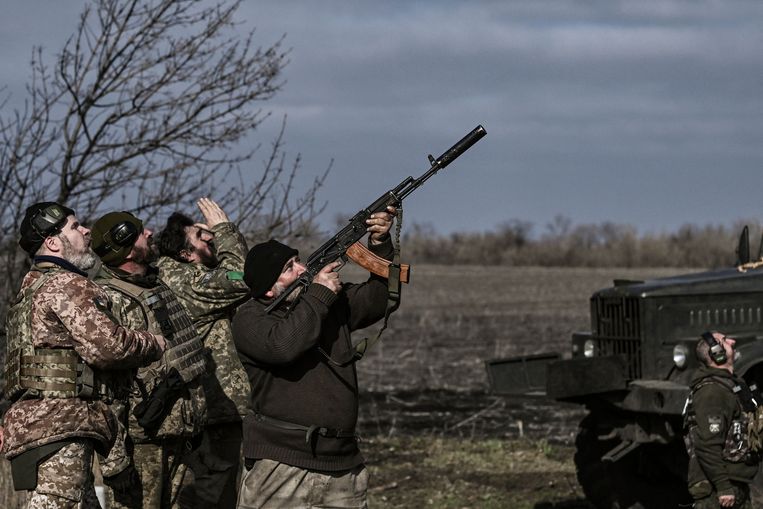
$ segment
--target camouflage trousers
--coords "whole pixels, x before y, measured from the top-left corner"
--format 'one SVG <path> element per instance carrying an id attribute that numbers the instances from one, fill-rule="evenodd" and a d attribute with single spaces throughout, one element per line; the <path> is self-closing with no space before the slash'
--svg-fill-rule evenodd
<path id="1" fill-rule="evenodd" d="M 251 469 L 244 473 L 238 500 L 237 509 L 273 509 L 308 508 L 367 509 L 367 493 L 369 473 L 363 464 L 349 471 L 331 472 L 318 472 L 287 465 L 273 460 L 260 459 L 255 461 Z"/>
<path id="2" fill-rule="evenodd" d="M 733 483 L 735 499 L 735 503 L 732 507 L 735 509 L 753 509 L 752 501 L 751 501 L 749 485 L 741 483 Z M 696 509 L 718 509 L 721 507 L 718 499 L 718 494 L 713 490 L 710 495 L 699 499 L 696 499 L 693 507 Z"/>
<path id="3" fill-rule="evenodd" d="M 92 468 L 94 455 L 93 443 L 89 440 L 78 440 L 67 445 L 56 452 L 49 458 L 39 464 L 37 476 L 37 486 L 33 491 L 27 507 L 31 509 L 91 509 L 100 508 L 94 489 Z"/>
<path id="4" fill-rule="evenodd" d="M 150 443 L 140 444 L 135 444 L 132 458 L 137 475 L 132 478 L 131 485 L 122 486 L 118 491 L 107 486 L 106 491 L 107 505 L 109 509 L 121 508 L 126 509 L 163 509 L 180 507 L 178 497 L 182 485 L 190 482 L 188 467 L 184 460 L 190 453 L 192 448 L 189 441 L 184 439 L 166 440 L 159 444 Z"/>

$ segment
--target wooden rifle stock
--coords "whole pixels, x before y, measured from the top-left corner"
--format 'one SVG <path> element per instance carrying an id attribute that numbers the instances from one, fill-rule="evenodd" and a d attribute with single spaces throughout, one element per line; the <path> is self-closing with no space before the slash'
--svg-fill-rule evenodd
<path id="1" fill-rule="evenodd" d="M 388 278 L 390 261 L 376 255 L 359 242 L 354 242 L 346 251 L 347 257 L 351 259 L 357 264 L 363 267 L 369 271 L 381 277 Z M 401 283 L 409 283 L 410 266 L 407 264 L 400 264 L 400 279 Z"/>

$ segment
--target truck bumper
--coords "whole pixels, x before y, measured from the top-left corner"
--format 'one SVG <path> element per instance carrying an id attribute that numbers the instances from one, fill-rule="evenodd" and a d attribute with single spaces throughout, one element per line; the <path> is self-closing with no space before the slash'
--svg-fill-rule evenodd
<path id="1" fill-rule="evenodd" d="M 681 415 L 689 390 L 687 385 L 664 380 L 639 380 L 627 382 L 627 362 L 624 356 L 602 356 L 604 357 L 582 358 L 553 362 L 548 365 L 547 380 L 547 393 L 549 397 L 560 400 L 570 400 L 586 403 L 593 398 L 599 397 L 610 404 L 627 411 L 641 413 L 671 415 Z"/>
<path id="2" fill-rule="evenodd" d="M 549 363 L 547 371 L 547 395 L 552 398 L 559 399 L 573 399 L 585 396 L 616 391 L 622 391 L 627 389 L 627 382 L 626 378 L 627 366 L 625 357 L 617 355 L 588 358 L 577 358 Z"/>
<path id="3" fill-rule="evenodd" d="M 545 395 L 546 383 L 546 370 L 549 363 L 560 360 L 561 355 L 557 353 L 546 353 L 542 354 L 492 360 L 486 361 L 486 368 L 492 392 L 498 394 L 540 396 Z"/>

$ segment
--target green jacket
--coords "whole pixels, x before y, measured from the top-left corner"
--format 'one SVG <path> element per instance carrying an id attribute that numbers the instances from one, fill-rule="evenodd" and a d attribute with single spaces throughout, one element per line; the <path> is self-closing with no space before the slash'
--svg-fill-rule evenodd
<path id="1" fill-rule="evenodd" d="M 214 245 L 218 262 L 217 267 L 209 268 L 199 263 L 183 263 L 168 257 L 161 257 L 157 264 L 161 278 L 186 308 L 210 355 L 208 359 L 208 373 L 213 376 L 206 378 L 205 391 L 207 400 L 208 424 L 238 422 L 245 413 L 250 390 L 249 382 L 232 340 L 231 319 L 238 305 L 249 298 L 249 289 L 241 278 L 248 247 L 243 237 L 232 223 L 221 223 L 212 228 L 215 235 Z"/>
<path id="2" fill-rule="evenodd" d="M 734 438 L 733 425 L 744 419 L 741 403 L 733 388 L 740 385 L 747 386 L 742 379 L 724 369 L 700 366 L 692 382 L 691 403 L 687 409 L 690 421 L 687 432 L 690 457 L 689 461 L 688 482 L 690 487 L 704 481 L 709 481 L 718 495 L 733 494 L 731 481 L 750 483 L 758 471 L 758 462 L 732 461 L 728 459 L 728 442 Z"/>

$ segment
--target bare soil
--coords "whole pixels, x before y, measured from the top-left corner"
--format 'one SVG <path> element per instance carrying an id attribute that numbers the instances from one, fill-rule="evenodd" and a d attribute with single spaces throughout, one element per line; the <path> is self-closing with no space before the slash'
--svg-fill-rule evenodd
<path id="1" fill-rule="evenodd" d="M 608 269 L 447 266 L 413 267 L 411 285 L 404 287 L 402 306 L 393 316 L 381 342 L 358 364 L 361 395 L 360 434 L 367 438 L 363 446 L 372 474 L 372 507 L 508 507 L 541 509 L 589 507 L 577 482 L 572 458 L 577 425 L 585 414 L 584 408 L 539 397 L 510 397 L 491 393 L 484 363 L 490 359 L 555 352 L 567 355 L 572 332 L 589 329 L 589 297 L 594 291 L 611 285 L 613 279 L 646 279 L 682 273 L 673 269 Z M 356 339 L 375 333 L 375 329 L 356 333 Z M 348 267 L 344 280 L 359 274 Z"/>

